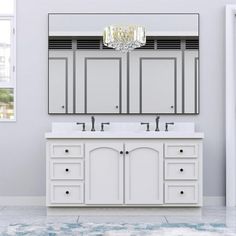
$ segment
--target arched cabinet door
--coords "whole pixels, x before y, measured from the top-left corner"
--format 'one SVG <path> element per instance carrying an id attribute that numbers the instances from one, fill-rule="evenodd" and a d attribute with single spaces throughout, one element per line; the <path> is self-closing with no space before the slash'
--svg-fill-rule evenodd
<path id="1" fill-rule="evenodd" d="M 123 151 L 123 143 L 104 143 L 96 143 L 86 144 L 85 163 L 85 204 L 92 204 L 97 205 L 99 204 L 103 205 L 116 204 L 123 204 L 123 158 L 124 160 Z"/>
<path id="2" fill-rule="evenodd" d="M 148 143 L 144 144 L 138 143 L 126 143 L 125 148 L 126 153 L 125 156 L 125 204 L 149 204 L 147 205 L 156 204 L 163 204 L 163 144 Z"/>

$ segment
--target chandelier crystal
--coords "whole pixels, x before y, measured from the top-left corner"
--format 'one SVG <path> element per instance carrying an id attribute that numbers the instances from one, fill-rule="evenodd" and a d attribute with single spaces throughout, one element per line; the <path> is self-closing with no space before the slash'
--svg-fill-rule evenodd
<path id="1" fill-rule="evenodd" d="M 141 26 L 133 25 L 126 25 L 120 26 L 116 25 L 113 25 L 109 26 L 104 29 L 103 40 L 103 44 L 108 47 L 114 48 L 116 50 L 124 52 L 129 52 L 136 48 L 140 47 L 146 44 L 146 39 L 145 28 Z"/>

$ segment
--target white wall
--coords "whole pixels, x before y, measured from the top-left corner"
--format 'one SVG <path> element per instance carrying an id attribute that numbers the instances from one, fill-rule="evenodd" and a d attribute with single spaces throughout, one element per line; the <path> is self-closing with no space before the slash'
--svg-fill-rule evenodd
<path id="1" fill-rule="evenodd" d="M 225 162 L 224 91 L 225 86 L 224 69 L 224 7 L 226 3 L 236 3 L 236 1 L 216 0 L 132 0 L 49 0 L 17 0 L 17 123 L 0 123 L 0 196 L 45 196 L 45 146 L 44 133 L 50 130 L 51 121 L 71 121 L 86 120 L 90 117 L 82 116 L 47 116 L 47 12 L 191 12 L 200 13 L 201 29 L 200 33 L 201 67 L 201 107 L 199 116 L 181 116 L 175 117 L 161 116 L 162 121 L 195 121 L 199 131 L 205 132 L 204 151 L 204 196 L 225 196 Z M 97 120 L 110 121 L 137 121 L 152 120 L 155 116 L 110 116 L 108 117 L 98 117 Z"/>

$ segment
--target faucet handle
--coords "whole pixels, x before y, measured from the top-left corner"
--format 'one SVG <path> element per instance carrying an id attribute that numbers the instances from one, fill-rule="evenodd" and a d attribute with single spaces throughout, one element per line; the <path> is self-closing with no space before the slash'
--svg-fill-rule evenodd
<path id="1" fill-rule="evenodd" d="M 82 131 L 86 131 L 85 124 L 84 122 L 77 122 L 76 125 L 82 125 Z"/>
<path id="2" fill-rule="evenodd" d="M 165 123 L 165 131 L 168 131 L 168 126 L 170 125 L 174 125 L 174 122 L 169 122 Z"/>
<path id="3" fill-rule="evenodd" d="M 106 123 L 101 123 L 101 132 L 105 131 L 104 130 L 104 125 L 110 125 L 110 123 L 108 122 L 104 122 Z"/>
<path id="4" fill-rule="evenodd" d="M 147 122 L 142 122 L 139 124 L 144 125 L 148 126 L 147 127 L 146 131 L 148 131 L 146 132 L 150 131 L 150 124 Z"/>

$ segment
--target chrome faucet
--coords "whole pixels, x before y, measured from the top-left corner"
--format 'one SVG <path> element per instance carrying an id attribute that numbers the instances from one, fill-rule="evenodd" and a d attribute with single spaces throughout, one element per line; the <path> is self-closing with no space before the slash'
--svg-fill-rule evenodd
<path id="1" fill-rule="evenodd" d="M 91 131 L 94 132 L 95 130 L 95 117 L 93 116 L 91 117 L 92 125 Z"/>
<path id="2" fill-rule="evenodd" d="M 160 115 L 159 117 L 158 115 L 155 120 L 156 124 L 155 132 L 156 131 L 160 131 L 159 126 Z"/>

